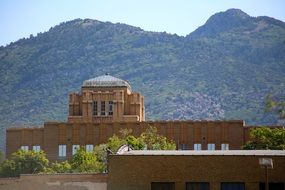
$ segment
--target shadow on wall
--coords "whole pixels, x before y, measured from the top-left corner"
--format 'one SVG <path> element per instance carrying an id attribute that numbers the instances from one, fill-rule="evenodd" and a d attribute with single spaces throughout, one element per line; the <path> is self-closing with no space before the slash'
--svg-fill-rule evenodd
<path id="1" fill-rule="evenodd" d="M 107 190 L 107 174 L 39 174 L 35 175 L 25 174 L 27 175 L 22 175 L 18 178 L 0 178 L 0 190 L 23 190 L 27 189 L 40 190 L 60 190 L 64 189 L 73 190 Z"/>

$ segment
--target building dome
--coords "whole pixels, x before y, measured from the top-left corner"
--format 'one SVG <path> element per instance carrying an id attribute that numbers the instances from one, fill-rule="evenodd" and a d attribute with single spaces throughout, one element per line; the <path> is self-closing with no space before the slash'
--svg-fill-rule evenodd
<path id="1" fill-rule="evenodd" d="M 112 76 L 107 73 L 104 75 L 100 76 L 90 79 L 84 81 L 83 83 L 83 87 L 126 87 L 130 89 L 131 91 L 131 87 L 129 83 L 128 82 L 118 78 Z"/>

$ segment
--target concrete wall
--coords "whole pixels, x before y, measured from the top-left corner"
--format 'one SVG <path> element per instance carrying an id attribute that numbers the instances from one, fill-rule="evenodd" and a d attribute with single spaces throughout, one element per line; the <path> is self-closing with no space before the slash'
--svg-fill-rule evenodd
<path id="1" fill-rule="evenodd" d="M 107 175 L 103 174 L 49 174 L 47 175 L 22 175 L 18 178 L 0 178 L 0 190 L 107 190 Z"/>
<path id="2" fill-rule="evenodd" d="M 175 190 L 185 190 L 186 182 L 209 182 L 211 190 L 220 190 L 221 182 L 244 182 L 245 184 L 246 190 L 259 190 L 259 182 L 265 182 L 265 169 L 262 169 L 259 165 L 259 156 L 229 156 L 205 155 L 201 156 L 185 155 L 111 155 L 109 159 L 108 190 L 151 190 L 151 182 L 175 182 Z M 274 169 L 269 169 L 269 181 L 272 182 L 285 183 L 285 177 L 284 173 L 285 169 L 285 157 L 272 156 L 274 163 Z"/>

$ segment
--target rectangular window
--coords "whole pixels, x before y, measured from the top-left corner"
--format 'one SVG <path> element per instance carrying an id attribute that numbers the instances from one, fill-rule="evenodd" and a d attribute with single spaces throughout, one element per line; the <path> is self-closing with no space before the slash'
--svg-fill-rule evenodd
<path id="1" fill-rule="evenodd" d="M 210 186 L 208 182 L 186 182 L 186 190 L 207 190 L 211 189 L 208 187 Z"/>
<path id="2" fill-rule="evenodd" d="M 96 116 L 98 115 L 98 103 L 99 102 L 95 101 L 93 103 L 93 115 Z"/>
<path id="3" fill-rule="evenodd" d="M 113 115 L 113 101 L 109 101 L 109 110 L 108 115 Z"/>
<path id="4" fill-rule="evenodd" d="M 201 150 L 201 144 L 194 144 L 194 150 Z"/>
<path id="5" fill-rule="evenodd" d="M 29 150 L 29 146 L 21 146 L 21 150 L 28 151 Z"/>
<path id="6" fill-rule="evenodd" d="M 151 190 L 175 190 L 175 183 L 173 182 L 151 182 Z"/>
<path id="7" fill-rule="evenodd" d="M 221 150 L 229 150 L 229 144 L 221 144 Z"/>
<path id="8" fill-rule="evenodd" d="M 86 152 L 92 152 L 94 147 L 92 144 L 87 144 L 86 147 Z"/>
<path id="9" fill-rule="evenodd" d="M 66 145 L 59 145 L 59 150 L 58 148 L 59 152 L 58 153 L 59 157 L 66 157 Z"/>
<path id="10" fill-rule="evenodd" d="M 40 150 L 40 145 L 34 145 L 33 147 L 33 151 L 39 152 Z"/>
<path id="11" fill-rule="evenodd" d="M 208 144 L 207 146 L 208 150 L 215 150 L 215 144 Z"/>
<path id="12" fill-rule="evenodd" d="M 221 183 L 221 190 L 245 190 L 245 183 L 239 182 L 225 182 Z"/>
<path id="13" fill-rule="evenodd" d="M 179 147 L 180 150 L 188 150 L 188 145 L 186 144 L 180 144 Z"/>
<path id="14" fill-rule="evenodd" d="M 105 116 L 105 112 L 106 114 L 105 109 L 105 101 L 101 101 L 101 116 Z"/>
<path id="15" fill-rule="evenodd" d="M 72 155 L 76 154 L 77 150 L 81 147 L 78 145 L 72 145 Z"/>

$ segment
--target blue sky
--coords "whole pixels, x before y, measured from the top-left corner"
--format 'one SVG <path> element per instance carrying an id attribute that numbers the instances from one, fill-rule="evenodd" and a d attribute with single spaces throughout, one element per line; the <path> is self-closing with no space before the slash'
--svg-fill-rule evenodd
<path id="1" fill-rule="evenodd" d="M 40 32 L 48 31 L 50 27 L 54 26 L 62 22 L 72 20 L 78 18 L 89 18 L 103 21 L 118 22 L 140 27 L 145 30 L 152 31 L 166 32 L 185 36 L 200 26 L 204 24 L 209 17 L 215 13 L 224 11 L 230 8 L 238 8 L 252 16 L 269 16 L 280 20 L 285 21 L 285 0 L 195 0 L 139 0 L 76 0 L 0 0 L 0 45 L 5 45 L 24 37 L 28 37 L 31 34 L 35 35 Z"/>

